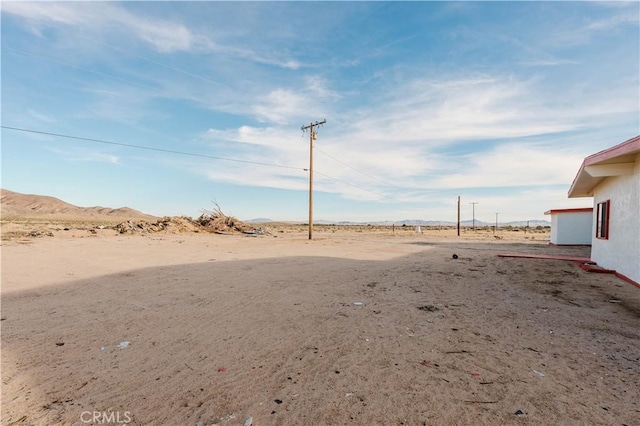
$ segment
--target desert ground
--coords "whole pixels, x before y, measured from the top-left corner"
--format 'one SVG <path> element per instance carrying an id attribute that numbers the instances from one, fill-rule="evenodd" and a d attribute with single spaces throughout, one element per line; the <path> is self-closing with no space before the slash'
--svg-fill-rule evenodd
<path id="1" fill-rule="evenodd" d="M 638 425 L 640 417 L 640 290 L 612 275 L 589 273 L 568 261 L 498 257 L 500 253 L 511 252 L 589 257 L 589 247 L 559 247 L 548 245 L 548 232 L 465 230 L 459 238 L 454 230 L 370 227 L 315 227 L 313 240 L 309 242 L 305 226 L 269 225 L 256 234 L 184 232 L 120 233 L 109 226 L 51 220 L 3 221 L 1 314 L 2 374 L 2 425 L 82 425 L 87 424 L 192 425 Z"/>

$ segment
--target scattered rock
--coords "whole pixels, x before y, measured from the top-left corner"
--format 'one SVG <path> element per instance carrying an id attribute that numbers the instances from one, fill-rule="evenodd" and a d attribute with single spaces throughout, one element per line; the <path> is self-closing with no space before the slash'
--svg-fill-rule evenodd
<path id="1" fill-rule="evenodd" d="M 454 259 L 458 259 L 458 255 L 457 254 L 453 254 L 452 257 Z"/>
<path id="2" fill-rule="evenodd" d="M 521 416 L 525 414 L 522 410 L 517 410 L 514 414 L 517 416 Z"/>
<path id="3" fill-rule="evenodd" d="M 59 346 L 64 346 L 65 343 L 63 342 L 57 342 L 56 345 Z"/>
<path id="4" fill-rule="evenodd" d="M 424 305 L 426 306 L 422 306 L 418 307 L 419 310 L 427 312 L 434 312 L 439 310 L 439 308 L 433 305 Z"/>
<path id="5" fill-rule="evenodd" d="M 53 237 L 54 235 L 52 232 L 48 231 L 38 231 L 34 230 L 26 234 L 26 236 L 31 237 L 45 237 L 43 236 Z"/>
<path id="6" fill-rule="evenodd" d="M 275 399 L 274 402 L 277 404 L 282 404 L 283 401 L 279 399 Z"/>

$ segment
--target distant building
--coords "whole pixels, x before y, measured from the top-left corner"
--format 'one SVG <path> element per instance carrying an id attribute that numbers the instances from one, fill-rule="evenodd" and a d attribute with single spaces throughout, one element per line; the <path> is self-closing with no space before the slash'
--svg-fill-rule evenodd
<path id="1" fill-rule="evenodd" d="M 585 158 L 572 184 L 568 194 L 569 198 L 590 197 L 594 199 L 593 214 L 591 259 L 603 268 L 615 270 L 618 274 L 640 286 L 640 135 L 618 145 Z"/>
<path id="2" fill-rule="evenodd" d="M 593 208 L 588 208 L 560 209 L 552 209 L 543 214 L 551 216 L 551 234 L 550 243 L 557 245 L 592 245 Z"/>

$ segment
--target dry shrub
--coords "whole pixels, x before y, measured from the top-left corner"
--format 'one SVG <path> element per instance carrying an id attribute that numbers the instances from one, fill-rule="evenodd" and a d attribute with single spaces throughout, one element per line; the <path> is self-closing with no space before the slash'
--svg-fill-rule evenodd
<path id="1" fill-rule="evenodd" d="M 228 216 L 222 212 L 220 207 L 217 203 L 213 203 L 215 207 L 213 211 L 206 211 L 194 221 L 206 230 L 210 232 L 247 232 L 253 230 L 254 228 L 232 216 Z"/>
<path id="2" fill-rule="evenodd" d="M 231 233 L 242 232 L 249 232 L 255 229 L 234 217 L 225 215 L 218 204 L 214 202 L 215 208 L 212 212 L 206 211 L 195 220 L 189 217 L 184 216 L 176 217 L 164 217 L 153 223 L 142 220 L 137 222 L 129 221 L 123 222 L 115 226 L 115 229 L 122 234 L 151 233 L 159 232 L 174 233 L 197 232 Z"/>

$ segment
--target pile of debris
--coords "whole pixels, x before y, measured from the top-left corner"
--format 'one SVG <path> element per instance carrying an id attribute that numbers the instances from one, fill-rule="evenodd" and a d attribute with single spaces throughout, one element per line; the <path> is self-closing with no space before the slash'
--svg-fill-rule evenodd
<path id="1" fill-rule="evenodd" d="M 243 222 L 232 216 L 228 216 L 223 213 L 220 208 L 216 203 L 214 212 L 205 212 L 194 221 L 209 232 L 223 233 L 232 232 L 238 232 L 247 233 L 255 230 L 255 228 Z"/>
<path id="2" fill-rule="evenodd" d="M 214 212 L 205 212 L 195 220 L 189 217 L 184 216 L 176 217 L 164 217 L 153 223 L 145 221 L 129 221 L 123 222 L 115 226 L 115 230 L 122 234 L 151 233 L 163 232 L 168 233 L 209 232 L 222 234 L 233 233 L 242 233 L 251 234 L 262 233 L 253 227 L 239 220 L 234 217 L 225 215 L 216 203 Z"/>
<path id="3" fill-rule="evenodd" d="M 115 230 L 122 234 L 150 233 L 163 232 L 172 233 L 195 232 L 199 232 L 199 226 L 187 217 L 164 217 L 153 223 L 145 221 L 130 221 L 123 222 L 115 226 Z"/>

